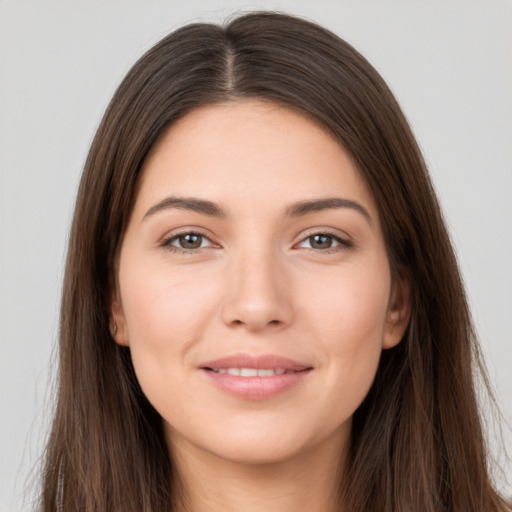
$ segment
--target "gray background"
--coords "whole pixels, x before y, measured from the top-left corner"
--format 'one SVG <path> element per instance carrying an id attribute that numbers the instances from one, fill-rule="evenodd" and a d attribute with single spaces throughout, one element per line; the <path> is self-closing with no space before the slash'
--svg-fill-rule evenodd
<path id="1" fill-rule="evenodd" d="M 115 88 L 135 59 L 171 30 L 189 21 L 220 20 L 236 11 L 269 8 L 304 15 L 328 27 L 359 49 L 379 70 L 395 92 L 415 132 L 429 164 L 458 253 L 491 378 L 507 422 L 512 419 L 512 16 L 510 0 L 453 1 L 419 0 L 300 1 L 287 0 L 249 3 L 228 1 L 96 0 L 5 0 L 0 3 L 0 264 L 0 511 L 31 510 L 29 494 L 22 494 L 37 473 L 33 468 L 40 453 L 47 426 L 51 376 L 50 363 L 57 335 L 59 297 L 67 232 L 79 174 L 96 127 Z M 506 444 L 511 451 L 512 439 L 509 429 L 505 428 Z M 512 496 L 510 477 L 502 488 Z M 503 460 L 503 449 L 494 450 Z"/>

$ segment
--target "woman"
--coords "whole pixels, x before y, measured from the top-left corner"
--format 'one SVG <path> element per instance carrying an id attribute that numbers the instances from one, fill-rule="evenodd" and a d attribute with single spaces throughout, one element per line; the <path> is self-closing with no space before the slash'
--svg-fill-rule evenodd
<path id="1" fill-rule="evenodd" d="M 482 370 L 458 267 L 426 169 L 409 127 L 387 86 L 369 63 L 344 41 L 310 22 L 280 14 L 258 13 L 239 17 L 224 27 L 195 23 L 170 34 L 139 60 L 119 87 L 103 119 L 89 153 L 79 191 L 70 241 L 62 304 L 59 396 L 47 454 L 41 510 L 162 511 L 244 510 L 407 511 L 505 511 L 505 503 L 491 487 L 473 377 Z"/>

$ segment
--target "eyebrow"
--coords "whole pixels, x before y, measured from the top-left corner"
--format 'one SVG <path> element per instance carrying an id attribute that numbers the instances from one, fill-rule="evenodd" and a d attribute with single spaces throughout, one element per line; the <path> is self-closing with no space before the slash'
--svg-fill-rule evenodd
<path id="1" fill-rule="evenodd" d="M 149 209 L 145 214 L 143 219 L 144 219 L 160 211 L 168 209 L 180 209 L 192 211 L 202 214 L 222 218 L 227 216 L 226 212 L 219 206 L 215 203 L 207 200 L 189 197 L 181 197 L 171 196 L 164 199 Z"/>
<path id="2" fill-rule="evenodd" d="M 361 214 L 372 227 L 373 225 L 372 218 L 367 209 L 359 203 L 353 200 L 343 198 L 333 197 L 310 200 L 305 200 L 294 203 L 286 208 L 284 212 L 285 217 L 297 217 L 304 216 L 308 214 L 325 210 L 343 208 L 349 208 L 354 210 Z M 172 209 L 180 209 L 187 210 L 214 217 L 223 218 L 228 216 L 226 211 L 216 203 L 210 201 L 192 197 L 187 197 L 169 196 L 153 206 L 145 213 L 143 220 L 152 215 L 163 210 Z"/>
<path id="3" fill-rule="evenodd" d="M 325 198 L 308 201 L 300 201 L 289 206 L 285 211 L 285 216 L 290 217 L 296 217 L 306 215 L 310 213 L 331 209 L 348 208 L 355 210 L 363 216 L 372 227 L 373 224 L 372 217 L 366 208 L 359 203 L 353 200 L 342 198 L 332 197 L 334 198 Z"/>

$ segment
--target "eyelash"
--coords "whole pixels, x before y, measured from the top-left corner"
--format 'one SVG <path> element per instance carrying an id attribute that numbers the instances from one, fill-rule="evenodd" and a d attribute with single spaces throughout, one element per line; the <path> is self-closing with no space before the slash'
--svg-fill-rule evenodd
<path id="1" fill-rule="evenodd" d="M 338 243 L 334 247 L 330 247 L 326 249 L 316 249 L 311 247 L 306 249 L 324 254 L 330 254 L 334 253 L 351 248 L 353 243 L 331 232 L 327 231 L 316 231 L 309 234 L 298 243 L 297 245 L 304 243 L 306 241 L 311 239 L 316 236 L 323 236 L 332 239 L 332 241 Z"/>
<path id="2" fill-rule="evenodd" d="M 306 241 L 311 239 L 316 236 L 324 236 L 330 238 L 339 245 L 325 249 L 305 248 L 317 253 L 330 254 L 352 247 L 352 243 L 329 231 L 319 231 L 309 234 L 304 238 L 297 245 L 304 243 Z M 174 246 L 171 244 L 180 238 L 189 235 L 193 235 L 210 241 L 208 237 L 202 233 L 197 231 L 183 231 L 183 232 L 175 234 L 163 240 L 161 245 L 168 250 L 175 253 L 190 255 L 200 252 L 205 247 L 201 247 L 194 249 L 187 249 Z"/>
<path id="3" fill-rule="evenodd" d="M 200 251 L 204 247 L 200 247 L 196 249 L 188 249 L 177 247 L 170 244 L 175 241 L 182 237 L 189 235 L 192 235 L 200 237 L 203 239 L 210 240 L 207 236 L 202 233 L 195 231 L 183 231 L 183 232 L 175 234 L 170 237 L 164 239 L 162 243 L 162 247 L 164 247 L 168 250 L 172 252 L 189 255 L 194 254 Z"/>

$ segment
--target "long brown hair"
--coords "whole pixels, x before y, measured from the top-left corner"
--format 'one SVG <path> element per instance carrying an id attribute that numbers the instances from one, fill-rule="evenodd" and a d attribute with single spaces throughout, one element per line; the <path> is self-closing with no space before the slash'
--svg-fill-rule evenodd
<path id="1" fill-rule="evenodd" d="M 378 206 L 392 269 L 407 274 L 411 282 L 412 318 L 401 344 L 383 353 L 374 384 L 353 418 L 353 435 L 347 473 L 339 488 L 346 512 L 403 511 L 443 512 L 496 511 L 504 504 L 491 486 L 475 388 L 475 377 L 482 369 L 463 287 L 454 254 L 424 162 L 405 117 L 382 78 L 354 48 L 330 32 L 310 22 L 286 15 L 266 12 L 242 15 L 224 26 L 202 23 L 187 25 L 164 38 L 135 64 L 115 93 L 93 141 L 81 180 L 70 238 L 61 309 L 58 398 L 53 425 L 46 453 L 41 511 L 54 512 L 57 503 L 64 511 L 170 511 L 177 499 L 172 465 L 163 435 L 162 420 L 141 391 L 132 366 L 129 349 L 113 343 L 109 329 L 109 303 L 117 251 L 133 206 L 141 166 L 155 142 L 173 122 L 199 106 L 247 98 L 263 98 L 299 111 L 329 130 L 351 155 L 372 192 Z"/>

